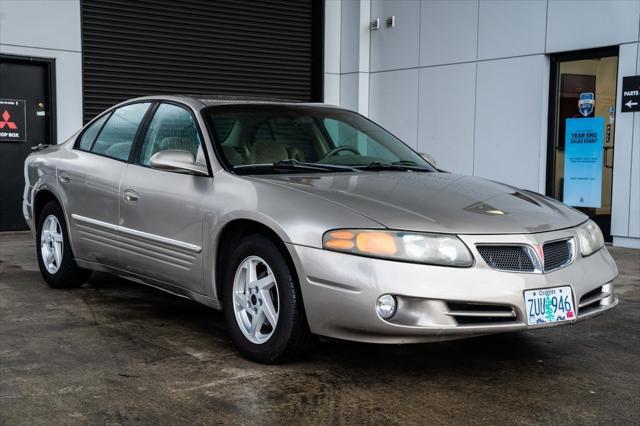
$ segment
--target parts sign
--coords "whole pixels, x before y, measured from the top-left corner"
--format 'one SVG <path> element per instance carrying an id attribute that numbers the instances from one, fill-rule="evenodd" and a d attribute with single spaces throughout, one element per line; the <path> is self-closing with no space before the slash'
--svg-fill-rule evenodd
<path id="1" fill-rule="evenodd" d="M 0 142 L 26 142 L 26 104 L 24 100 L 14 100 L 0 99 Z"/>
<path id="2" fill-rule="evenodd" d="M 621 103 L 621 112 L 633 112 L 640 111 L 640 76 L 629 76 L 627 77 L 623 77 L 622 102 Z"/>

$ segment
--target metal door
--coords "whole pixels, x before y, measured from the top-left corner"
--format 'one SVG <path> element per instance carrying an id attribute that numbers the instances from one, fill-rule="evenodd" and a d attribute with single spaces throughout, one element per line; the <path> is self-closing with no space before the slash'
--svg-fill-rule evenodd
<path id="1" fill-rule="evenodd" d="M 23 170 L 24 160 L 31 151 L 32 146 L 55 143 L 52 139 L 52 104 L 50 84 L 53 64 L 48 61 L 27 60 L 0 55 L 0 231 L 28 229 L 22 214 L 22 200 L 24 185 L 24 174 Z"/>
<path id="2" fill-rule="evenodd" d="M 76 256 L 81 259 L 120 267 L 119 256 L 120 233 L 118 224 L 119 212 L 119 195 L 121 180 L 125 171 L 130 151 L 141 123 L 149 110 L 150 102 L 130 104 L 119 108 L 109 115 L 101 117 L 84 130 L 68 158 L 61 160 L 58 166 L 59 189 L 71 224 L 70 229 Z"/>
<path id="3" fill-rule="evenodd" d="M 202 256 L 203 239 L 202 210 L 204 198 L 211 186 L 212 178 L 162 171 L 139 165 L 131 164 L 127 166 L 121 187 L 120 201 L 121 261 L 128 271 L 205 294 L 203 279 Z"/>

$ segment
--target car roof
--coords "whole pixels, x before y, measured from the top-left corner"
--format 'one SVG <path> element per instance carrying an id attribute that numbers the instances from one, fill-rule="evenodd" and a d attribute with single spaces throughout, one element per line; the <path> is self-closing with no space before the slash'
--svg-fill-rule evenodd
<path id="1" fill-rule="evenodd" d="M 169 94 L 165 95 L 155 95 L 142 97 L 126 101 L 126 103 L 135 101 L 161 99 L 164 100 L 177 100 L 192 104 L 198 103 L 204 106 L 250 104 L 273 105 L 310 106 L 317 106 L 315 107 L 329 106 L 335 108 L 340 108 L 340 107 L 317 102 L 312 102 L 279 98 L 224 95 L 190 94 Z"/>

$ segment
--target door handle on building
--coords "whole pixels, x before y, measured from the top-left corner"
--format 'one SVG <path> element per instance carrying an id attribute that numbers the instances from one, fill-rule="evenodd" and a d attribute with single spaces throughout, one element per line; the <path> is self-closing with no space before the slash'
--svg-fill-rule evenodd
<path id="1" fill-rule="evenodd" d="M 124 192 L 124 200 L 130 204 L 134 204 L 138 201 L 139 197 L 137 193 L 134 191 L 129 189 Z"/>

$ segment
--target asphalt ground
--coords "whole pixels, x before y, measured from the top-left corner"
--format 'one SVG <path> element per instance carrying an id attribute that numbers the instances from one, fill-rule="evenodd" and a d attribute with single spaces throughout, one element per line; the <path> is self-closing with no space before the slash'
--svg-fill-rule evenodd
<path id="1" fill-rule="evenodd" d="M 616 284 L 621 305 L 604 315 L 572 326 L 441 343 L 401 346 L 385 346 L 333 341 L 321 343 L 305 359 L 288 365 L 264 366 L 244 360 L 231 345 L 221 313 L 192 302 L 106 274 L 94 274 L 90 282 L 78 290 L 55 290 L 47 287 L 38 273 L 33 242 L 29 233 L 0 233 L 0 425 L 64 424 L 343 424 L 350 423 L 405 424 L 640 424 L 640 250 L 610 248 L 621 272 Z"/>

